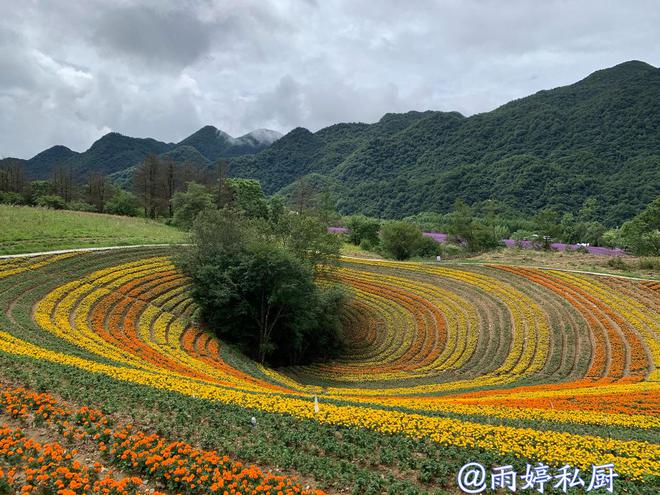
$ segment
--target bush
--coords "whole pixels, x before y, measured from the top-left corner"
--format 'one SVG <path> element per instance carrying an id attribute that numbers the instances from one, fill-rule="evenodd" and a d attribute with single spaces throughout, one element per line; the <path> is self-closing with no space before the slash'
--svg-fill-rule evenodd
<path id="1" fill-rule="evenodd" d="M 615 256 L 617 257 L 610 258 L 607 263 L 608 266 L 616 269 L 623 270 L 627 269 L 629 267 L 628 266 L 625 262 L 620 256 Z"/>
<path id="2" fill-rule="evenodd" d="M 373 251 L 375 246 L 374 245 L 369 239 L 364 239 L 360 242 L 359 247 L 362 249 L 366 251 Z"/>
<path id="3" fill-rule="evenodd" d="M 440 255 L 444 258 L 454 258 L 463 256 L 465 254 L 465 250 L 463 247 L 453 243 L 442 243 L 444 244 L 439 244 L 440 248 Z"/>
<path id="4" fill-rule="evenodd" d="M 427 236 L 423 236 L 419 241 L 416 253 L 414 253 L 418 256 L 423 257 L 434 257 L 442 253 L 441 244 L 435 240 Z"/>
<path id="5" fill-rule="evenodd" d="M 89 203 L 81 201 L 75 201 L 68 203 L 67 208 L 70 210 L 88 212 L 93 212 L 97 211 L 95 206 Z"/>
<path id="6" fill-rule="evenodd" d="M 660 258 L 656 257 L 650 258 L 641 258 L 639 261 L 639 268 L 645 270 L 660 270 Z"/>
<path id="7" fill-rule="evenodd" d="M 139 216 L 139 202 L 137 197 L 132 193 L 121 190 L 118 190 L 114 197 L 104 203 L 104 212 L 111 214 L 129 216 Z"/>
<path id="8" fill-rule="evenodd" d="M 199 213 L 204 210 L 214 206 L 212 196 L 203 185 L 193 182 L 189 182 L 185 192 L 179 192 L 175 193 L 172 199 L 172 205 L 174 210 L 174 214 L 172 224 L 187 230 L 191 228 L 194 220 Z"/>
<path id="9" fill-rule="evenodd" d="M 361 215 L 357 215 L 349 218 L 345 225 L 348 229 L 348 238 L 351 243 L 359 246 L 365 240 L 369 242 L 373 246 L 377 245 L 379 241 L 379 233 L 381 226 L 380 221 Z"/>
<path id="10" fill-rule="evenodd" d="M 415 225 L 402 221 L 395 221 L 384 224 L 380 233 L 382 247 L 386 255 L 392 257 L 397 260 L 405 260 L 416 254 L 423 238 L 421 230 Z"/>
<path id="11" fill-rule="evenodd" d="M 65 201 L 61 196 L 55 195 L 46 195 L 36 198 L 36 205 L 42 207 L 53 209 L 65 209 L 67 205 Z"/>
<path id="12" fill-rule="evenodd" d="M 27 203 L 23 195 L 19 193 L 15 192 L 0 192 L 0 203 L 15 205 L 21 205 Z"/>
<path id="13" fill-rule="evenodd" d="M 649 256 L 655 256 L 660 255 L 660 196 L 647 206 L 647 208 L 631 220 L 624 223 L 621 229 L 621 235 L 625 246 L 631 249 L 635 254 Z"/>

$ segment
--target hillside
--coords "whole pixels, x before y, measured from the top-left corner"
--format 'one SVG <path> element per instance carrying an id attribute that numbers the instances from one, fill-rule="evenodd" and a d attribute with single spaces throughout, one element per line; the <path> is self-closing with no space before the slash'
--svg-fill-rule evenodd
<path id="1" fill-rule="evenodd" d="M 184 242 L 185 234 L 177 229 L 149 220 L 94 213 L 68 211 L 29 207 L 0 205 L 0 223 L 3 227 L 0 231 L 0 255 L 30 252 L 37 252 L 70 248 L 179 243 Z"/>
<path id="2" fill-rule="evenodd" d="M 527 215 L 549 205 L 564 211 L 577 211 L 587 197 L 595 196 L 600 204 L 599 218 L 609 225 L 617 225 L 639 211 L 660 192 L 660 70 L 642 62 L 633 61 L 599 71 L 572 85 L 544 91 L 509 103 L 491 112 L 465 117 L 457 113 L 436 112 L 389 114 L 375 124 L 338 124 L 313 133 L 301 128 L 295 129 L 260 154 L 232 159 L 232 174 L 260 179 L 268 193 L 272 193 L 309 173 L 321 174 L 340 184 L 338 206 L 343 213 L 361 213 L 386 217 L 401 217 L 426 210 L 446 212 L 459 196 L 471 203 L 494 198 Z"/>
<path id="3" fill-rule="evenodd" d="M 46 179 L 52 177 L 54 169 L 58 166 L 70 166 L 78 179 L 84 179 L 92 173 L 100 173 L 118 178 L 120 183 L 130 181 L 132 169 L 148 155 L 152 153 L 164 157 L 168 157 L 179 163 L 189 161 L 206 167 L 218 159 L 257 153 L 270 145 L 280 137 L 279 133 L 265 129 L 258 129 L 238 138 L 234 138 L 212 126 L 206 126 L 178 143 L 166 143 L 149 138 L 134 138 L 114 132 L 108 133 L 92 144 L 88 150 L 79 153 L 60 145 L 52 147 L 27 160 L 8 159 L 0 160 L 0 166 L 10 162 L 22 164 L 26 177 L 33 179 Z"/>

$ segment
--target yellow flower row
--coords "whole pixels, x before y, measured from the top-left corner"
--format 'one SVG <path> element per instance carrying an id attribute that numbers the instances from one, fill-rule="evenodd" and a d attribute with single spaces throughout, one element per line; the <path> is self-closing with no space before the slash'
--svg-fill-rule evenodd
<path id="1" fill-rule="evenodd" d="M 0 332 L 0 350 L 13 354 L 76 367 L 90 372 L 103 374 L 118 380 L 131 382 L 242 407 L 255 408 L 268 412 L 289 414 L 299 418 L 312 419 L 325 423 L 373 429 L 384 433 L 401 433 L 420 438 L 429 438 L 439 443 L 453 446 L 482 448 L 503 454 L 511 454 L 530 459 L 537 459 L 553 465 L 571 464 L 581 468 L 587 468 L 591 465 L 613 462 L 620 474 L 633 478 L 660 472 L 660 446 L 638 441 L 623 441 L 590 436 L 521 428 L 487 425 L 471 422 L 356 406 L 342 406 L 330 404 L 323 404 L 318 414 L 314 413 L 313 401 L 278 396 L 274 394 L 253 394 L 202 383 L 194 383 L 176 376 L 153 373 L 148 371 L 102 364 L 44 349 L 16 338 L 8 333 Z"/>

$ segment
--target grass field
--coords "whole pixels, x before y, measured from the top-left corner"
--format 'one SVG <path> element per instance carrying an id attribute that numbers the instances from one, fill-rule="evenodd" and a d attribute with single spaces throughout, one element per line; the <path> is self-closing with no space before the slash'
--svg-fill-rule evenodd
<path id="1" fill-rule="evenodd" d="M 0 205 L 0 254 L 9 254 L 46 251 L 70 248 L 91 247 L 103 247 L 119 245 L 162 244 L 184 242 L 185 235 L 175 228 L 145 219 L 81 212 L 67 211 L 18 206 Z"/>
<path id="2" fill-rule="evenodd" d="M 659 283 L 508 265 L 472 265 L 412 263 L 346 258 L 334 278 L 354 291 L 355 299 L 343 315 L 349 345 L 344 356 L 334 362 L 276 370 L 260 366 L 236 353 L 193 320 L 195 306 L 188 294 L 188 281 L 171 265 L 171 248 L 154 247 L 1 261 L 0 269 L 0 418 L 11 421 L 0 437 L 11 439 L 16 448 L 0 453 L 0 488 L 4 464 L 20 447 L 40 470 L 43 456 L 23 439 L 40 435 L 65 449 L 80 449 L 106 472 L 113 468 L 119 479 L 138 476 L 150 487 L 167 494 L 185 494 L 228 493 L 347 493 L 358 495 L 404 495 L 458 493 L 455 476 L 462 465 L 475 460 L 487 466 L 511 465 L 524 474 L 526 464 L 546 463 L 553 471 L 568 463 L 589 483 L 591 464 L 615 463 L 617 493 L 656 493 L 660 478 Z M 57 459 L 58 469 L 71 469 L 65 454 Z M 94 484 L 84 466 L 76 475 Z M 129 486 L 111 493 L 143 493 Z M 46 393 L 36 396 L 20 387 Z"/>

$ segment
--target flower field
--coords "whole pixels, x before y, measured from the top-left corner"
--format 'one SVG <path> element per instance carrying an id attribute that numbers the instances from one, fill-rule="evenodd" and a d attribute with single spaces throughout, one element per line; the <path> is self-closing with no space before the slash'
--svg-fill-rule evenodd
<path id="1" fill-rule="evenodd" d="M 275 370 L 250 362 L 195 322 L 195 305 L 188 296 L 188 282 L 173 266 L 169 247 L 0 260 L 0 483 L 32 493 L 48 485 L 67 493 L 300 493 L 411 494 L 456 492 L 456 473 L 464 462 L 523 467 L 540 462 L 559 468 L 566 464 L 588 471 L 593 464 L 614 463 L 618 486 L 635 492 L 656 493 L 660 479 L 660 295 L 658 283 L 549 270 L 508 266 L 466 266 L 349 259 L 331 277 L 350 288 L 356 297 L 342 316 L 348 344 L 345 355 L 333 362 Z M 72 452 L 80 442 L 101 453 L 104 468 L 79 462 Z M 36 442 L 28 432 L 37 419 L 62 437 L 54 442 Z M 125 477 L 106 474 L 117 468 Z"/>

